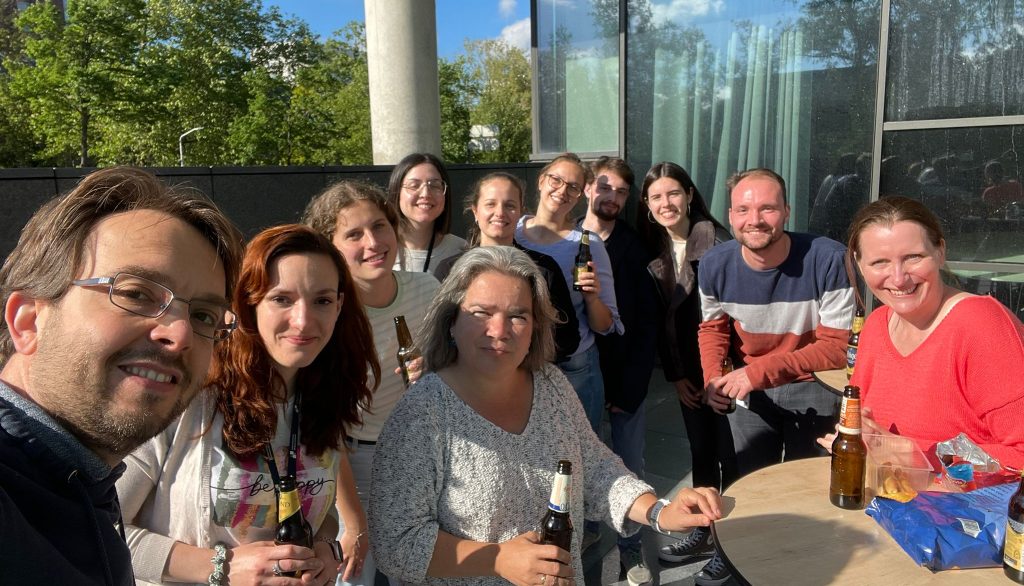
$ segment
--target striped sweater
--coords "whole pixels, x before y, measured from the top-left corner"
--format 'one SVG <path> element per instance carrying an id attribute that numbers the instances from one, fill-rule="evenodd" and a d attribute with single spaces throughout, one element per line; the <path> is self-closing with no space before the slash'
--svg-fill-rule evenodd
<path id="1" fill-rule="evenodd" d="M 844 246 L 830 239 L 808 234 L 787 232 L 791 240 L 790 254 L 780 266 L 767 270 L 753 270 L 742 258 L 739 241 L 729 241 L 713 248 L 703 257 L 699 273 L 699 285 L 703 321 L 700 326 L 698 337 L 705 382 L 721 374 L 722 359 L 729 353 L 743 362 L 754 389 L 771 388 L 798 380 L 810 380 L 812 371 L 839 368 L 845 364 L 845 350 L 854 308 L 854 298 L 844 265 Z"/>

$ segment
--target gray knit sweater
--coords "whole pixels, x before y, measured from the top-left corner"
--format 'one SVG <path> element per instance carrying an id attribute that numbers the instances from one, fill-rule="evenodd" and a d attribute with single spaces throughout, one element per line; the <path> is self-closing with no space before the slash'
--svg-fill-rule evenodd
<path id="1" fill-rule="evenodd" d="M 580 555 L 583 518 L 608 521 L 619 533 L 632 534 L 640 528 L 626 516 L 635 498 L 654 489 L 631 474 L 592 431 L 573 389 L 558 368 L 547 365 L 534 373 L 534 395 L 529 422 L 521 434 L 511 434 L 489 422 L 460 399 L 435 373 L 426 375 L 406 393 L 386 423 L 378 441 L 373 468 L 369 522 L 374 555 L 380 570 L 393 579 L 420 584 L 504 584 L 502 579 L 494 577 L 446 579 L 426 577 L 439 529 L 472 541 L 501 543 L 529 530 L 536 530 L 545 512 L 558 459 L 571 460 L 573 475 L 570 510 L 576 531 L 573 538 L 572 557 L 577 580 L 582 581 L 583 572 Z"/>

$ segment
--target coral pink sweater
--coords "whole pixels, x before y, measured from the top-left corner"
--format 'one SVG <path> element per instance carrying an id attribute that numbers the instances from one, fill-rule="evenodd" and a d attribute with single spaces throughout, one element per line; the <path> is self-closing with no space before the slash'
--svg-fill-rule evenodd
<path id="1" fill-rule="evenodd" d="M 902 356 L 891 342 L 887 327 L 892 311 L 884 305 L 871 313 L 862 332 L 852 384 L 861 387 L 863 405 L 871 409 L 874 419 L 884 428 L 915 439 L 923 451 L 933 455 L 934 443 L 949 439 L 963 432 L 1002 464 L 1019 468 L 1024 466 L 1024 325 L 1001 304 L 991 297 L 973 296 L 960 300 L 926 339 L 907 356 Z"/>

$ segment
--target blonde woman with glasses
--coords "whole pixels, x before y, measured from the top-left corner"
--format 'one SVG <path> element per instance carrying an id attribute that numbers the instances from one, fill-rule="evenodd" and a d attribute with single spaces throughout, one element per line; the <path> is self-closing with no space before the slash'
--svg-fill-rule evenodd
<path id="1" fill-rule="evenodd" d="M 404 243 L 394 266 L 395 270 L 435 273 L 441 261 L 460 253 L 468 247 L 465 240 L 449 232 L 451 219 L 451 188 L 448 173 L 440 159 L 430 153 L 413 153 L 403 158 L 395 167 L 390 177 L 388 187 L 388 201 L 399 213 L 399 233 Z"/>

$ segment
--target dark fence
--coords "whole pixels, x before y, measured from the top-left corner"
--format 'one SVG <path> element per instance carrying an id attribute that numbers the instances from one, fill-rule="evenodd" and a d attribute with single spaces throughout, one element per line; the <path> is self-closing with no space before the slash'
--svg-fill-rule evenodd
<path id="1" fill-rule="evenodd" d="M 333 166 L 329 167 L 178 167 L 148 169 L 170 184 L 186 184 L 205 193 L 231 218 L 247 237 L 268 226 L 297 221 L 309 200 L 327 186 L 341 179 L 363 179 L 385 187 L 393 166 L 372 166 L 350 167 Z M 63 168 L 26 168 L 22 169 L 0 169 L 0 256 L 4 259 L 13 249 L 23 226 L 40 206 L 55 195 L 69 191 L 92 169 Z M 451 179 L 450 193 L 453 210 L 452 232 L 464 236 L 468 220 L 462 212 L 463 199 L 474 182 L 489 172 L 501 170 L 519 176 L 531 186 L 535 185 L 541 164 L 519 164 L 469 165 L 450 165 L 448 169 Z M 527 207 L 533 209 L 532 200 Z"/>

